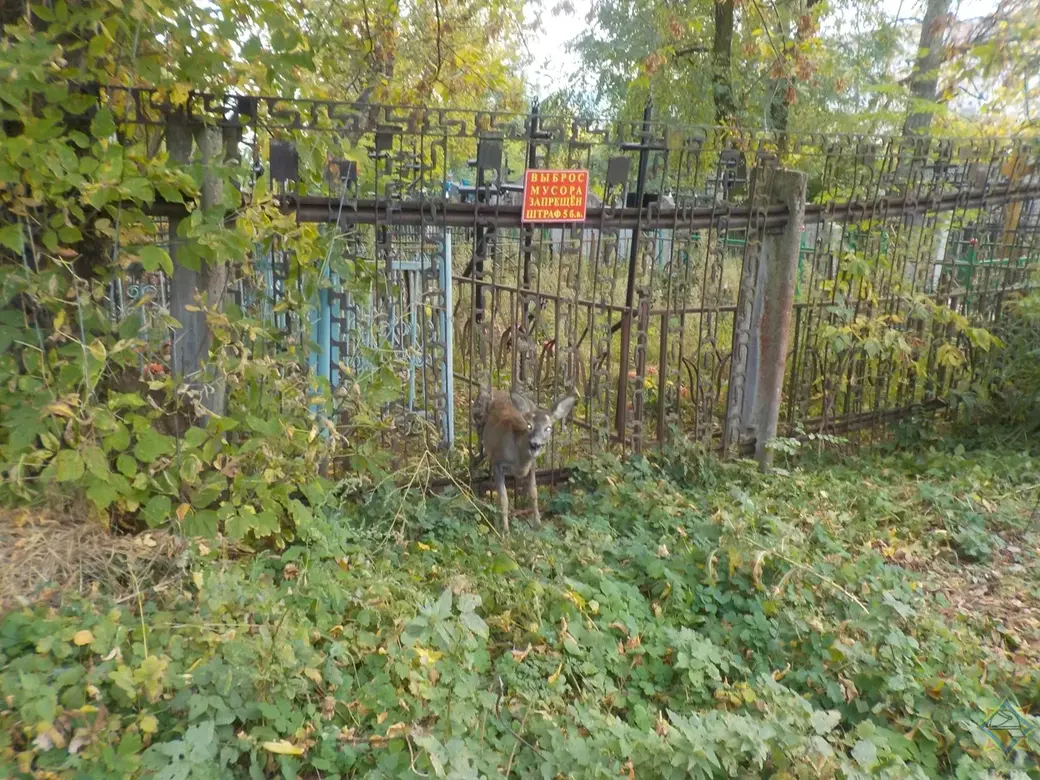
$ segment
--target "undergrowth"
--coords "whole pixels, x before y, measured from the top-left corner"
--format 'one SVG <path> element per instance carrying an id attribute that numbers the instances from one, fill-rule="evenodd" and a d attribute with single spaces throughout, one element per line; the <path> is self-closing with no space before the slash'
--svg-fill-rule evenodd
<path id="1" fill-rule="evenodd" d="M 8 613 L 0 623 L 0 775 L 19 777 L 155 777 L 163 780 L 226 777 L 846 777 L 1038 777 L 1036 733 L 1007 754 L 978 725 L 1006 698 L 1026 713 L 1040 706 L 1036 524 L 1031 527 L 1038 459 L 1017 452 L 945 448 L 871 456 L 762 476 L 743 463 L 720 464 L 689 450 L 621 463 L 607 456 L 582 465 L 570 486 L 550 501 L 550 523 L 536 532 L 519 521 L 510 540 L 494 532 L 482 505 L 461 495 L 417 499 L 389 488 L 333 520 L 325 542 L 234 561 L 201 542 L 182 584 L 115 604 L 103 594 Z M 957 591 L 982 577 L 992 604 Z"/>

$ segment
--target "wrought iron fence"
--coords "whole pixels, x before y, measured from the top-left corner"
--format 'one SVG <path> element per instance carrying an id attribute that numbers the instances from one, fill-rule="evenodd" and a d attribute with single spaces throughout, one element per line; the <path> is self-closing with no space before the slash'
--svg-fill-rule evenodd
<path id="1" fill-rule="evenodd" d="M 162 131 L 172 113 L 240 128 L 239 151 L 252 177 L 243 190 L 246 198 L 260 185 L 274 190 L 281 208 L 326 232 L 329 250 L 321 265 L 325 280 L 314 322 L 298 324 L 317 345 L 310 366 L 336 386 L 346 370 L 359 370 L 378 346 L 403 359 L 406 392 L 397 406 L 433 424 L 441 446 L 474 442 L 468 409 L 481 383 L 524 390 L 541 404 L 572 387 L 582 396 L 567 434 L 557 440 L 555 456 L 609 445 L 635 449 L 666 440 L 673 431 L 728 448 L 727 421 L 738 414 L 765 237 L 788 228 L 789 209 L 766 199 L 762 171 L 783 166 L 807 173 L 808 186 L 780 420 L 782 432 L 870 433 L 918 406 L 944 402 L 978 357 L 969 342 L 958 344 L 965 365 L 942 349 L 948 329 L 920 309 L 920 294 L 985 324 L 1000 319 L 1006 298 L 1027 286 L 1040 263 L 1040 146 L 1036 141 L 768 134 L 678 125 L 654 120 L 649 108 L 641 118 L 600 123 L 569 116 L 363 105 L 266 97 L 191 96 L 176 107 L 159 91 L 112 88 L 103 93 L 122 121 Z M 577 167 L 590 171 L 591 190 L 585 222 L 545 227 L 521 221 L 524 170 Z M 257 247 L 264 273 L 244 281 L 272 311 L 294 274 L 292 246 Z"/>

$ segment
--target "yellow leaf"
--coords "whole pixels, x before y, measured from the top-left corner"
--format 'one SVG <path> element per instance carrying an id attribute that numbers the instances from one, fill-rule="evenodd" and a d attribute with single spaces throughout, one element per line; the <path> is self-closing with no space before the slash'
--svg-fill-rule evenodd
<path id="1" fill-rule="evenodd" d="M 69 404 L 62 401 L 58 401 L 46 406 L 44 409 L 53 415 L 59 416 L 74 417 L 74 411 Z"/>
<path id="2" fill-rule="evenodd" d="M 158 728 L 158 722 L 154 715 L 146 715 L 139 721 L 139 726 L 142 732 L 146 734 L 152 734 L 156 732 Z"/>
<path id="3" fill-rule="evenodd" d="M 285 740 L 279 740 L 275 741 L 263 742 L 263 748 L 269 752 L 284 755 L 302 755 L 305 751 L 301 748 L 296 746 Z"/>
<path id="4" fill-rule="evenodd" d="M 187 514 L 191 508 L 190 504 L 186 503 L 183 503 L 177 507 L 176 513 L 177 519 L 182 522 Z"/>
<path id="5" fill-rule="evenodd" d="M 573 590 L 567 590 L 564 595 L 564 596 L 575 604 L 579 610 L 583 610 L 585 607 L 585 601 L 582 596 Z"/>
<path id="6" fill-rule="evenodd" d="M 303 674 L 313 682 L 317 684 L 321 684 L 323 682 L 323 678 L 318 670 L 311 668 L 303 668 Z"/>
<path id="7" fill-rule="evenodd" d="M 562 669 L 562 661 L 557 669 L 548 679 L 548 683 L 551 685 L 555 684 L 559 679 L 561 675 Z"/>
<path id="8" fill-rule="evenodd" d="M 74 635 L 73 642 L 76 646 L 83 646 L 91 644 L 94 640 L 93 634 L 88 630 L 81 630 Z"/>
<path id="9" fill-rule="evenodd" d="M 191 87 L 190 83 L 184 82 L 177 82 L 170 92 L 170 100 L 173 106 L 182 106 L 186 104 Z"/>
<path id="10" fill-rule="evenodd" d="M 419 657 L 420 665 L 424 666 L 429 665 L 434 663 L 442 657 L 443 653 L 433 650 L 425 648 L 420 646 L 416 646 L 416 652 Z"/>

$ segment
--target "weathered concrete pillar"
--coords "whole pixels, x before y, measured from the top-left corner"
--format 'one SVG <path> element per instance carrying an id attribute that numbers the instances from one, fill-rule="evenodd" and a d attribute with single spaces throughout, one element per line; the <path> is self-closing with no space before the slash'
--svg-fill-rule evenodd
<path id="1" fill-rule="evenodd" d="M 170 252 L 174 265 L 174 273 L 171 282 L 171 314 L 182 326 L 173 335 L 171 358 L 174 375 L 199 391 L 204 407 L 217 414 L 223 414 L 225 405 L 225 379 L 216 371 L 203 378 L 199 372 L 208 352 L 211 340 L 205 312 L 197 309 L 196 295 L 202 294 L 208 307 L 221 308 L 227 291 L 228 269 L 225 262 L 186 257 L 182 251 L 179 230 L 182 219 L 175 218 L 170 220 Z M 224 140 L 221 128 L 214 126 L 202 126 L 179 114 L 170 116 L 167 131 L 167 147 L 172 161 L 180 165 L 189 165 L 194 141 L 197 145 L 203 172 L 201 207 L 204 214 L 223 207 L 223 179 L 221 169 L 224 163 Z"/>
<path id="2" fill-rule="evenodd" d="M 788 220 L 781 234 L 768 236 L 763 240 L 750 333 L 749 355 L 743 419 L 748 433 L 754 437 L 756 444 L 756 457 L 762 470 L 767 472 L 771 467 L 774 451 L 765 445 L 776 436 L 792 318 L 801 238 L 801 228 L 804 221 L 807 178 L 804 173 L 780 169 L 773 174 L 772 187 L 773 200 L 788 207 Z"/>
<path id="3" fill-rule="evenodd" d="M 757 343 L 753 338 L 755 316 L 756 290 L 760 288 L 758 280 L 767 241 L 766 230 L 766 210 L 773 200 L 772 185 L 775 169 L 768 167 L 756 167 L 750 172 L 751 213 L 746 235 L 734 321 L 726 411 L 722 447 L 723 457 L 729 456 L 734 451 L 739 455 L 746 426 L 746 412 L 753 389 L 757 368 Z"/>
<path id="4" fill-rule="evenodd" d="M 194 306 L 199 274 L 194 262 L 188 261 L 180 250 L 182 242 L 178 231 L 183 219 L 176 217 L 169 220 L 170 253 L 174 268 L 170 290 L 170 314 L 182 326 L 172 334 L 171 357 L 173 374 L 180 379 L 193 374 L 198 370 L 198 357 L 200 353 L 199 337 L 204 331 L 204 313 L 188 310 Z M 188 120 L 182 113 L 174 113 L 168 119 L 166 139 L 170 160 L 177 165 L 186 167 L 190 164 L 193 146 L 193 132 Z"/>
<path id="5" fill-rule="evenodd" d="M 200 205 L 205 215 L 224 218 L 223 199 L 224 180 L 223 172 L 225 148 L 223 131 L 216 125 L 206 125 L 200 128 L 197 139 L 203 171 Z M 221 311 L 228 291 L 229 269 L 227 258 L 210 257 L 202 269 L 201 280 L 206 306 Z M 208 367 L 202 401 L 206 408 L 218 415 L 224 415 L 226 403 L 226 377 L 213 365 Z M 201 335 L 199 361 L 204 360 L 210 348 L 212 337 L 207 323 L 203 320 L 204 331 Z"/>

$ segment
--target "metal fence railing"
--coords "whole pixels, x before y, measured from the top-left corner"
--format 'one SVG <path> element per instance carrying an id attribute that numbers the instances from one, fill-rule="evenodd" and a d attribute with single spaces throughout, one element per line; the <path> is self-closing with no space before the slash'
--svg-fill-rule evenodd
<path id="1" fill-rule="evenodd" d="M 764 170 L 781 167 L 806 173 L 808 186 L 780 416 L 781 431 L 868 432 L 916 407 L 944 401 L 969 370 L 940 349 L 950 334 L 914 307 L 920 294 L 984 325 L 1000 319 L 1006 298 L 1027 285 L 1040 264 L 1040 147 L 1036 141 L 768 134 L 676 125 L 643 118 L 599 123 L 570 117 L 346 104 L 270 97 L 224 98 L 192 95 L 184 110 L 243 127 L 244 158 L 270 179 L 283 209 L 337 237 L 328 284 L 309 330 L 319 349 L 310 365 L 336 385 L 340 369 L 379 342 L 405 359 L 403 407 L 432 423 L 442 444 L 472 442 L 469 407 L 481 383 L 522 389 L 543 404 L 570 387 L 580 390 L 579 407 L 556 449 L 564 453 L 608 445 L 636 449 L 666 440 L 673 429 L 709 443 L 721 441 L 732 402 L 730 384 L 749 334 L 740 308 L 753 298 L 764 237 L 788 229 L 789 211 L 755 192 Z M 585 221 L 565 225 L 535 226 L 520 219 L 524 169 L 588 169 L 591 187 Z M 155 91 L 111 89 L 105 95 L 126 122 L 161 127 L 172 109 Z M 275 299 L 291 272 L 283 254 L 292 247 L 266 247 L 265 291 Z M 347 278 L 365 264 L 371 279 Z M 969 363 L 974 350 L 963 340 L 958 347 Z"/>

